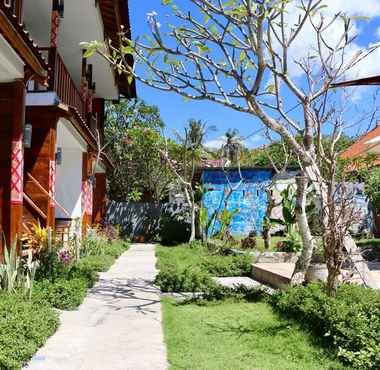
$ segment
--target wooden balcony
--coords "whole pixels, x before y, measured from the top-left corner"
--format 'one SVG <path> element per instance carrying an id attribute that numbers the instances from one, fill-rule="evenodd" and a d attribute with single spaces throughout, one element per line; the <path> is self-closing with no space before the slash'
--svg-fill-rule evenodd
<path id="1" fill-rule="evenodd" d="M 83 121 L 87 123 L 86 103 L 74 82 L 62 58 L 56 48 L 41 48 L 47 55 L 49 67 L 48 82 L 48 91 L 54 91 L 57 95 L 63 104 L 67 105 L 77 110 Z"/>
<path id="2" fill-rule="evenodd" d="M 89 104 L 87 104 L 86 99 L 80 91 L 77 84 L 76 85 L 68 70 L 61 56 L 56 48 L 51 47 L 49 48 L 40 48 L 43 54 L 48 61 L 49 70 L 48 73 L 48 83 L 47 87 L 34 82 L 30 83 L 28 87 L 28 92 L 55 92 L 61 103 L 76 111 L 77 114 L 84 125 L 83 128 L 91 132 L 96 139 L 97 135 L 96 130 L 99 128 L 97 115 L 90 111 L 88 109 Z"/>
<path id="3" fill-rule="evenodd" d="M 2 0 L 5 6 L 9 8 L 14 16 L 17 18 L 17 21 L 20 25 L 22 22 L 22 10 L 23 0 Z"/>

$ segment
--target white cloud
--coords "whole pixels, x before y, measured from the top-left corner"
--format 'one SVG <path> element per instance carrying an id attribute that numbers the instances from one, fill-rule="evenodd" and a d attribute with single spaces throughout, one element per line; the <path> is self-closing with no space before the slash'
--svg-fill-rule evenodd
<path id="1" fill-rule="evenodd" d="M 380 27 L 378 27 L 375 33 L 376 37 L 380 39 Z"/>
<path id="2" fill-rule="evenodd" d="M 365 16 L 374 17 L 380 15 L 380 2 L 377 0 L 326 0 L 325 3 L 328 7 L 328 12 L 331 14 L 335 14 L 342 11 L 346 12 L 350 16 L 356 15 L 357 16 Z"/>
<path id="3" fill-rule="evenodd" d="M 203 145 L 207 148 L 214 149 L 220 149 L 226 142 L 226 140 L 224 136 L 220 136 L 220 137 L 208 141 Z"/>
<path id="4" fill-rule="evenodd" d="M 343 13 L 349 16 L 368 16 L 372 18 L 380 16 L 380 0 L 325 0 L 324 4 L 328 6 L 322 10 L 325 18 L 325 25 L 338 13 Z M 303 72 L 295 61 L 300 61 L 309 55 L 316 54 L 317 47 L 316 34 L 310 22 L 306 22 L 304 27 L 295 40 L 289 51 L 292 60 L 289 66 L 289 72 L 294 78 L 303 75 Z M 346 78 L 362 77 L 380 73 L 380 68 L 377 62 L 379 60 L 380 50 L 376 50 L 348 74 Z M 339 20 L 332 24 L 324 34 L 325 39 L 329 45 L 335 45 L 341 39 L 343 28 L 343 22 Z M 297 7 L 297 0 L 288 11 L 286 22 L 289 24 L 297 24 L 300 11 Z M 354 42 L 345 51 L 348 60 L 356 52 L 371 45 L 359 45 Z M 359 34 L 360 32 L 354 19 L 352 23 L 351 35 Z M 380 27 L 377 34 L 380 38 Z"/>
<path id="5" fill-rule="evenodd" d="M 252 148 L 258 145 L 258 144 L 262 144 L 265 140 L 263 136 L 259 134 L 254 134 L 256 135 L 250 136 L 246 139 L 242 138 L 243 145 L 248 148 Z M 216 138 L 208 141 L 203 145 L 207 148 L 214 149 L 219 149 L 224 145 L 226 144 L 226 140 L 225 136 L 220 136 Z"/>

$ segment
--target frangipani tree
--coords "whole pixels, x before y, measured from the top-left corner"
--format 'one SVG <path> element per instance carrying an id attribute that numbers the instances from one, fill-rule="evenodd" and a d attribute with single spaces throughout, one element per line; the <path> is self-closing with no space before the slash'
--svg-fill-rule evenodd
<path id="1" fill-rule="evenodd" d="M 252 116 L 252 126 L 264 125 L 272 132 L 283 139 L 299 159 L 303 177 L 315 187 L 322 206 L 321 221 L 325 230 L 324 239 L 326 260 L 329 271 L 328 287 L 331 294 L 335 293 L 338 282 L 341 247 L 329 242 L 337 230 L 330 225 L 338 225 L 339 214 L 330 206 L 334 198 L 333 180 L 326 177 L 322 170 L 322 163 L 330 163 L 333 168 L 337 159 L 335 144 L 347 127 L 347 115 L 337 118 L 327 104 L 342 99 L 342 93 L 331 89 L 332 85 L 355 71 L 361 61 L 376 49 L 378 45 L 373 45 L 366 49 L 360 49 L 355 43 L 355 19 L 342 13 L 334 14 L 328 11 L 327 1 L 321 0 L 190 0 L 178 2 L 171 0 L 164 0 L 175 19 L 174 25 L 161 25 L 155 12 L 147 14 L 152 36 L 130 40 L 124 35 L 120 34 L 120 45 L 104 44 L 96 42 L 82 44 L 88 55 L 98 51 L 121 73 L 159 90 L 177 93 L 190 100 L 206 100 Z M 313 248 L 313 239 L 310 232 L 305 212 L 300 212 L 298 219 L 299 227 L 304 247 Z M 332 137 L 327 151 L 322 145 L 322 137 L 327 133 Z M 127 60 L 131 53 L 135 59 L 135 66 L 130 66 Z M 343 235 L 336 243 L 346 243 L 349 235 Z"/>

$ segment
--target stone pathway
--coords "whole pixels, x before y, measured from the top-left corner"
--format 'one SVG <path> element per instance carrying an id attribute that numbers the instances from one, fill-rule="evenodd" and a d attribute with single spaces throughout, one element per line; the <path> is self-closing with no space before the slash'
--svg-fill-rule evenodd
<path id="1" fill-rule="evenodd" d="M 157 272 L 155 266 L 154 245 L 141 245 L 133 244 L 129 250 L 122 255 L 108 272 L 102 273 L 99 281 L 89 293 L 84 302 L 77 311 L 69 312 L 63 312 L 61 316 L 61 325 L 56 333 L 50 338 L 46 344 L 34 357 L 26 369 L 33 370 L 163 370 L 168 368 L 166 357 L 166 352 L 161 324 L 161 311 L 159 290 L 152 283 Z"/>

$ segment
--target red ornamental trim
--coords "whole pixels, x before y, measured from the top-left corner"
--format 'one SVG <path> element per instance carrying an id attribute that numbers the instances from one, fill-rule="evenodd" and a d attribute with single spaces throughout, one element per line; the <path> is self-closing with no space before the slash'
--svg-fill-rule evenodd
<path id="1" fill-rule="evenodd" d="M 87 214 L 91 216 L 93 213 L 93 186 L 91 182 L 89 180 L 88 183 L 88 191 L 87 204 L 86 208 L 87 210 Z"/>
<path id="2" fill-rule="evenodd" d="M 82 181 L 81 197 L 81 201 L 82 215 L 83 213 L 83 216 L 86 211 L 86 207 L 85 209 L 86 204 L 87 190 L 87 181 Z"/>
<path id="3" fill-rule="evenodd" d="M 51 38 L 50 43 L 51 47 L 57 47 L 57 42 L 59 23 L 59 15 L 58 11 L 54 11 L 52 12 L 51 27 Z"/>
<path id="4" fill-rule="evenodd" d="M 23 183 L 24 165 L 24 161 L 22 140 L 12 141 L 11 164 L 11 182 L 10 186 L 11 194 L 11 204 L 23 204 Z"/>
<path id="5" fill-rule="evenodd" d="M 56 182 L 56 164 L 55 160 L 50 160 L 49 165 L 49 197 L 50 195 L 49 202 L 49 206 L 51 207 L 55 207 L 55 203 L 53 199 L 55 198 Z"/>
<path id="6" fill-rule="evenodd" d="M 91 216 L 93 212 L 93 188 L 92 183 L 88 180 L 82 182 L 82 197 L 81 201 L 82 209 L 82 213 Z"/>

